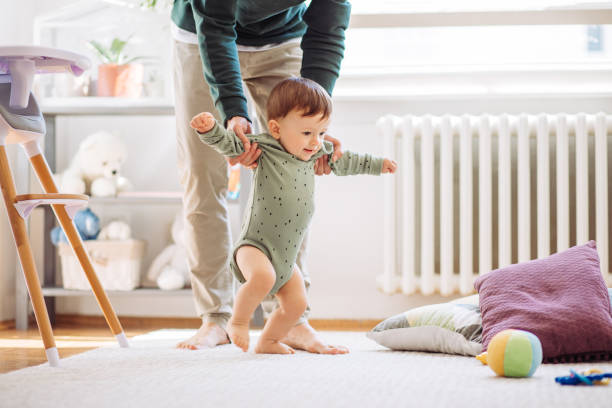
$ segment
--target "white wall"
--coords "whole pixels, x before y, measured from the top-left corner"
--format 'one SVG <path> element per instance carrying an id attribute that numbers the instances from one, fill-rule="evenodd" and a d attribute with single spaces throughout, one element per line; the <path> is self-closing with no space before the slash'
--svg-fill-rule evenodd
<path id="1" fill-rule="evenodd" d="M 78 0 L 22 0 L 6 2 L 3 6 L 0 16 L 0 45 L 31 44 L 33 35 L 32 24 L 35 17 L 46 14 L 53 11 L 70 4 L 78 2 Z"/>

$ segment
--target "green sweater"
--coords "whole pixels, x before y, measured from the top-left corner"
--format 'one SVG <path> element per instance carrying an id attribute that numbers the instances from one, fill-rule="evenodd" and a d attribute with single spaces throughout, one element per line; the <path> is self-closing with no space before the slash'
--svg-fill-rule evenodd
<path id="1" fill-rule="evenodd" d="M 253 176 L 248 206 L 245 212 L 240 235 L 234 247 L 233 253 L 242 246 L 249 245 L 260 249 L 270 260 L 276 272 L 276 282 L 270 294 L 275 294 L 291 277 L 299 249 L 314 212 L 314 191 L 315 183 L 314 162 L 323 155 L 333 153 L 333 145 L 325 140 L 322 149 L 307 161 L 301 160 L 286 151 L 279 142 L 270 135 L 265 133 L 257 135 L 248 135 L 249 140 L 257 143 L 262 152 Z M 368 154 L 358 154 L 347 151 L 335 162 L 328 162 L 335 175 L 343 176 L 363 174 L 381 175 L 384 158 L 374 157 Z M 232 131 L 226 130 L 217 123 L 208 133 L 198 134 L 201 141 L 209 145 L 223 155 L 236 156 L 244 151 L 242 143 Z M 244 278 L 232 255 L 229 267 L 240 282 L 244 282 Z"/>
<path id="2" fill-rule="evenodd" d="M 234 116 L 241 116 L 249 119 L 246 98 L 242 89 L 240 67 L 236 45 L 259 46 L 281 42 L 294 38 L 302 37 L 301 46 L 303 53 L 301 76 L 311 79 L 323 86 L 331 96 L 335 82 L 339 75 L 340 65 L 344 55 L 344 39 L 350 16 L 350 3 L 345 0 L 312 0 L 308 8 L 302 0 L 175 0 L 172 12 L 172 21 L 182 29 L 197 34 L 205 78 L 210 86 L 212 95 L 216 105 L 222 115 L 224 122 Z"/>

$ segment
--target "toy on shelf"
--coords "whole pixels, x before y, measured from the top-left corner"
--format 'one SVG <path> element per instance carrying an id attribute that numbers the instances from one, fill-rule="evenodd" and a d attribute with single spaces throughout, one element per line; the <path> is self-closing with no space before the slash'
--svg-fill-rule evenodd
<path id="1" fill-rule="evenodd" d="M 100 218 L 89 208 L 76 212 L 74 222 L 81 239 L 85 241 L 90 240 L 105 240 L 124 241 L 132 238 L 130 225 L 125 222 L 118 220 L 111 221 L 101 228 Z M 51 229 L 51 242 L 57 246 L 60 242 L 67 243 L 67 239 L 60 226 Z"/>
<path id="2" fill-rule="evenodd" d="M 119 220 L 115 220 L 110 222 L 104 227 L 103 227 L 98 236 L 97 239 L 102 240 L 107 240 L 124 241 L 132 238 L 131 227 L 126 222 Z"/>
<path id="3" fill-rule="evenodd" d="M 100 232 L 100 218 L 88 208 L 87 208 L 76 213 L 73 220 L 77 230 L 82 240 L 95 240 Z M 67 239 L 61 227 L 57 226 L 51 230 L 50 234 L 51 236 L 51 241 L 54 245 L 58 245 L 60 242 L 67 243 Z"/>
<path id="4" fill-rule="evenodd" d="M 89 136 L 80 143 L 78 150 L 66 170 L 56 176 L 61 192 L 65 193 L 86 194 L 103 197 L 114 196 L 119 192 L 132 189 L 131 183 L 120 174 L 121 166 L 125 163 L 127 156 L 127 147 L 120 137 L 104 131 L 100 131 Z"/>
<path id="5" fill-rule="evenodd" d="M 185 234 L 183 215 L 179 212 L 175 217 L 171 229 L 171 235 L 174 242 L 165 247 L 155 258 L 152 262 L 147 273 L 148 279 L 156 282 L 160 289 L 165 290 L 178 290 L 190 285 L 190 273 L 187 261 L 187 257 L 184 234 Z"/>
<path id="6" fill-rule="evenodd" d="M 606 385 L 610 384 L 610 380 L 612 377 L 612 372 L 608 373 L 604 373 L 598 369 L 591 369 L 581 372 L 577 372 L 570 369 L 570 375 L 557 377 L 555 379 L 556 382 L 562 385 Z"/>
<path id="7" fill-rule="evenodd" d="M 489 343 L 487 352 L 481 354 L 475 357 L 484 364 L 489 366 L 497 375 L 507 377 L 531 377 L 542 362 L 542 349 L 540 341 L 535 335 L 529 332 L 521 330 L 509 329 L 496 334 Z"/>
<path id="8" fill-rule="evenodd" d="M 143 241 L 132 239 L 131 228 L 126 222 L 119 220 L 114 220 L 101 227 L 99 218 L 91 210 L 87 209 L 78 213 L 75 219 L 77 230 L 82 237 L 84 247 L 104 289 L 125 291 L 132 290 L 140 285 L 140 273 L 145 245 Z M 81 271 L 78 261 L 70 247 L 61 238 L 64 232 L 58 227 L 53 230 L 56 236 L 52 235 L 52 240 L 58 247 L 58 252 L 60 259 L 62 279 L 62 284 L 65 289 L 78 290 L 87 290 L 90 286 L 85 276 Z"/>

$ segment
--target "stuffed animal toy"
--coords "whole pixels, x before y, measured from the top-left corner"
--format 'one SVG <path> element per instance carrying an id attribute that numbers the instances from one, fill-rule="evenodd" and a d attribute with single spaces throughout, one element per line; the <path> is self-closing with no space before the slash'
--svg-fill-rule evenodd
<path id="1" fill-rule="evenodd" d="M 75 215 L 73 220 L 77 230 L 82 240 L 92 240 L 97 238 L 100 232 L 100 218 L 88 208 L 78 211 Z M 67 239 L 61 227 L 57 226 L 51 230 L 51 240 L 54 245 L 58 245 L 59 242 L 68 243 Z"/>
<path id="2" fill-rule="evenodd" d="M 120 175 L 120 169 L 127 157 L 127 148 L 120 137 L 104 131 L 100 131 L 89 136 L 82 141 L 68 168 L 62 173 L 56 176 L 60 191 L 64 193 L 86 194 L 103 197 L 116 195 L 119 191 L 126 191 L 131 189 L 131 185 L 128 180 Z"/>
<path id="3" fill-rule="evenodd" d="M 499 376 L 510 377 L 531 377 L 540 365 L 543 357 L 541 343 L 537 336 L 527 331 L 512 329 L 507 329 L 496 334 L 489 343 L 487 352 L 481 354 L 475 357 L 484 364 L 488 364 L 491 369 Z"/>
<path id="4" fill-rule="evenodd" d="M 127 223 L 118 220 L 112 221 L 102 228 L 100 228 L 100 218 L 88 208 L 76 213 L 73 221 L 82 240 L 127 240 L 131 238 L 131 228 Z M 56 227 L 51 230 L 51 240 L 54 245 L 58 245 L 60 242 L 67 243 L 67 239 L 61 227 Z"/>
<path id="5" fill-rule="evenodd" d="M 103 227 L 98 236 L 97 239 L 102 240 L 127 240 L 131 238 L 131 230 L 130 226 L 126 223 L 119 220 L 109 222 L 105 227 Z"/>
<path id="6" fill-rule="evenodd" d="M 190 286 L 190 272 L 188 267 L 184 236 L 184 223 L 182 214 L 178 213 L 175 217 L 171 230 L 171 234 L 174 242 L 166 247 L 162 251 L 153 261 L 147 273 L 147 277 L 151 280 L 156 282 L 159 287 L 164 290 L 173 290 L 180 289 L 186 286 Z"/>

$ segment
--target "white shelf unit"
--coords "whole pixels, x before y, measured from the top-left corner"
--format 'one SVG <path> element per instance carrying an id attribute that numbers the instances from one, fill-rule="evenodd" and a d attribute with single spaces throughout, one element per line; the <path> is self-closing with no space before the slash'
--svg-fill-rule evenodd
<path id="1" fill-rule="evenodd" d="M 45 156 L 52 171 L 56 171 L 56 117 L 61 116 L 147 116 L 151 115 L 162 116 L 174 116 L 174 107 L 170 102 L 162 100 L 151 100 L 143 99 L 135 100 L 116 98 L 82 97 L 84 98 L 46 98 L 42 100 L 41 105 L 47 128 L 45 139 Z M 56 259 L 57 255 L 56 247 L 50 242 L 49 232 L 55 225 L 55 218 L 49 206 L 41 207 L 45 212 L 44 220 L 43 271 L 43 292 L 52 324 L 55 319 L 55 297 L 80 297 L 93 296 L 92 290 L 71 290 L 56 286 L 57 263 Z M 114 197 L 90 197 L 89 204 L 93 206 L 135 205 L 180 205 L 182 201 L 179 190 L 166 192 L 132 192 Z M 192 297 L 191 288 L 168 291 L 155 288 L 142 287 L 131 291 L 107 291 L 109 297 L 142 297 L 159 296 L 163 298 L 176 297 Z M 27 329 L 29 318 L 29 303 L 27 291 L 18 289 L 16 299 L 16 328 L 22 330 Z M 238 208 L 241 214 L 246 202 L 245 198 L 246 194 L 240 194 L 239 200 L 230 200 L 229 204 Z M 248 191 L 249 178 L 247 173 L 241 174 L 242 192 Z"/>

